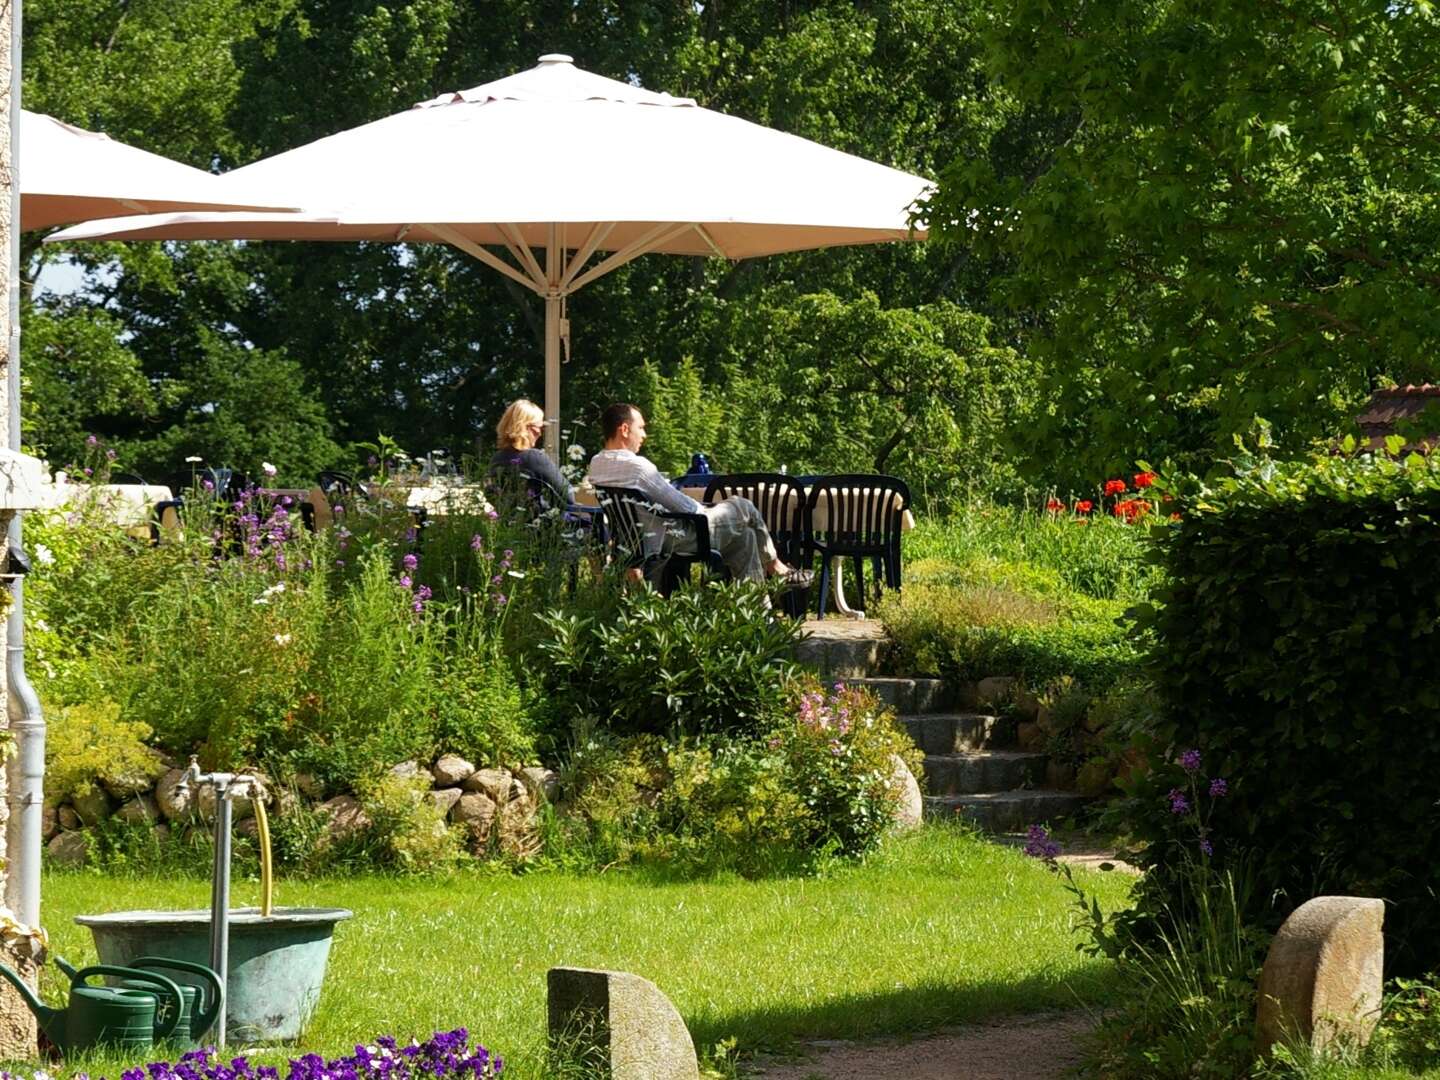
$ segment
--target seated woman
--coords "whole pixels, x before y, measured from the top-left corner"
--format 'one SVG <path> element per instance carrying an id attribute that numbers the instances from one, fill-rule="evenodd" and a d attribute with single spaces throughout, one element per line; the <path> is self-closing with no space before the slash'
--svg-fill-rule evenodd
<path id="1" fill-rule="evenodd" d="M 537 479 L 549 487 L 555 494 L 559 508 L 563 509 L 574 500 L 571 486 L 555 463 L 542 450 L 535 448 L 543 433 L 543 411 L 528 399 L 518 399 L 509 405 L 497 424 L 497 449 L 491 460 L 492 473 L 504 469 L 510 469 L 524 477 Z"/>

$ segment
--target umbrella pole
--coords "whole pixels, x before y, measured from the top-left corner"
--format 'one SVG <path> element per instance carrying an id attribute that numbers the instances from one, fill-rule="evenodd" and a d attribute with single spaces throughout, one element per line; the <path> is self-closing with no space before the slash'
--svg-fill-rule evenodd
<path id="1" fill-rule="evenodd" d="M 563 270 L 556 226 L 552 223 L 549 227 L 546 254 L 547 289 L 545 295 L 545 400 L 544 449 L 552 461 L 559 462 L 559 446 L 561 315 L 562 294 L 560 283 Z"/>

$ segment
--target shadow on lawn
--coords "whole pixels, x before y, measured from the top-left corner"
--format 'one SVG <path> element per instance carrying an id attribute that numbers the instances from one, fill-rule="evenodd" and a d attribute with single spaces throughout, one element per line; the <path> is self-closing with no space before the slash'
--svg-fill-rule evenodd
<path id="1" fill-rule="evenodd" d="M 1066 979 L 1033 976 L 1016 981 L 990 981 L 970 984 L 930 982 L 904 986 L 903 962 L 896 962 L 896 988 L 887 992 L 846 995 L 840 987 L 833 998 L 807 1006 L 718 1013 L 690 1013 L 685 1017 L 697 1047 L 708 1047 L 727 1037 L 735 1037 L 744 1049 L 782 1049 L 796 1039 L 858 1039 L 921 1032 L 1013 1014 L 1102 1005 L 1119 989 L 1119 981 L 1111 965 L 1097 960 Z M 876 963 L 876 958 L 857 957 L 857 964 Z"/>

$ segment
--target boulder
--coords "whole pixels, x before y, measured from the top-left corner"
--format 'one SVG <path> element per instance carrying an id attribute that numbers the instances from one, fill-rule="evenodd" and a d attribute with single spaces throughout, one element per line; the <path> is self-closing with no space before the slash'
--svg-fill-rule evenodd
<path id="1" fill-rule="evenodd" d="M 81 831 L 63 831 L 54 837 L 47 846 L 48 855 L 55 866 L 67 868 L 75 868 L 85 865 L 89 857 L 88 833 Z"/>
<path id="2" fill-rule="evenodd" d="M 428 772 L 428 770 L 424 770 L 418 761 L 411 760 L 396 764 L 386 771 L 389 776 L 404 780 L 409 780 Z"/>
<path id="3" fill-rule="evenodd" d="M 980 680 L 976 685 L 975 696 L 981 704 L 990 707 L 1002 704 L 1009 704 L 1023 719 L 1036 720 L 1040 713 L 1041 707 L 1038 697 L 1026 690 L 1020 679 L 1013 676 L 991 676 Z"/>
<path id="4" fill-rule="evenodd" d="M 551 769 L 533 766 L 520 769 L 518 776 L 529 796 L 537 805 L 556 802 L 559 794 L 559 776 Z"/>
<path id="5" fill-rule="evenodd" d="M 892 812 L 891 824 L 895 830 L 909 832 L 922 826 L 924 806 L 923 798 L 917 781 L 900 754 L 892 754 L 890 784 L 892 790 L 898 790 L 899 799 Z"/>
<path id="6" fill-rule="evenodd" d="M 305 797 L 314 800 L 321 800 L 324 795 L 324 788 L 322 783 L 312 774 L 302 772 L 294 774 L 293 781 L 296 790 Z"/>
<path id="7" fill-rule="evenodd" d="M 146 748 L 147 762 L 114 774 L 100 777 L 100 782 L 115 800 L 122 801 L 140 793 L 151 791 L 157 780 L 168 771 L 163 757 L 156 751 Z"/>
<path id="8" fill-rule="evenodd" d="M 158 846 L 162 846 L 169 842 L 172 831 L 170 826 L 162 822 L 154 827 L 153 833 L 154 839 Z"/>
<path id="9" fill-rule="evenodd" d="M 1028 752 L 1038 752 L 1043 750 L 1046 739 L 1046 732 L 1037 721 L 1022 721 L 1017 724 L 1016 737 L 1019 749 Z"/>
<path id="10" fill-rule="evenodd" d="M 555 1052 L 599 1070 L 613 1080 L 699 1080 L 698 1062 L 690 1034 L 674 1005 L 652 982 L 632 973 L 561 967 L 548 971 L 548 1033 Z"/>
<path id="11" fill-rule="evenodd" d="M 487 768 L 478 770 L 465 780 L 461 787 L 470 792 L 483 792 L 498 804 L 508 801 L 513 777 L 504 770 Z"/>
<path id="12" fill-rule="evenodd" d="M 74 808 L 67 803 L 59 807 L 56 812 L 59 828 L 68 831 L 76 830 L 82 827 L 82 823 Z"/>
<path id="13" fill-rule="evenodd" d="M 457 787 L 447 787 L 430 791 L 425 794 L 426 799 L 436 806 L 442 816 L 447 815 L 463 796 L 463 791 Z"/>
<path id="14" fill-rule="evenodd" d="M 527 860 L 539 854 L 542 847 L 536 817 L 535 808 L 528 795 L 522 793 L 499 808 L 497 833 L 501 852 L 516 860 Z"/>
<path id="15" fill-rule="evenodd" d="M 477 770 L 473 764 L 456 755 L 447 754 L 440 757 L 430 771 L 438 788 L 447 788 L 460 785 Z"/>
<path id="16" fill-rule="evenodd" d="M 1076 770 L 1073 765 L 1065 764 L 1051 759 L 1046 766 L 1046 785 L 1050 788 L 1060 790 L 1072 790 L 1076 780 Z"/>
<path id="17" fill-rule="evenodd" d="M 180 785 L 185 772 L 179 769 L 171 769 L 164 774 L 157 783 L 155 791 L 155 799 L 161 813 L 169 820 L 173 821 L 187 818 L 194 812 L 195 802 L 195 792 L 193 787 Z"/>
<path id="18" fill-rule="evenodd" d="M 109 817 L 112 810 L 112 801 L 103 788 L 94 784 L 85 795 L 76 794 L 72 795 L 72 803 L 81 821 L 86 825 L 95 825 Z"/>
<path id="19" fill-rule="evenodd" d="M 141 793 L 123 803 L 116 812 L 117 816 L 124 821 L 134 824 L 154 824 L 160 820 L 160 812 L 155 799 L 149 794 Z"/>
<path id="20" fill-rule="evenodd" d="M 1257 1014 L 1257 1042 L 1260 1053 L 1269 1053 L 1276 1044 L 1298 1044 L 1320 1052 L 1336 1042 L 1361 1047 L 1368 1041 L 1378 1021 L 1382 1003 L 1384 945 L 1382 931 L 1385 904 L 1381 899 L 1323 895 L 1305 902 L 1288 917 L 1272 941 L 1259 980 Z"/>
<path id="21" fill-rule="evenodd" d="M 488 835 L 498 812 L 495 802 L 487 795 L 481 792 L 468 792 L 461 795 L 449 811 L 450 820 L 457 824 L 467 826 L 474 833 Z"/>
<path id="22" fill-rule="evenodd" d="M 370 828 L 372 821 L 357 799 L 348 795 L 339 795 L 318 805 L 328 816 L 327 835 L 331 841 L 344 841 Z"/>
<path id="23" fill-rule="evenodd" d="M 1106 758 L 1095 757 L 1085 762 L 1077 772 L 1075 780 L 1076 791 L 1088 797 L 1101 797 L 1111 790 L 1114 772 L 1110 762 Z"/>
<path id="24" fill-rule="evenodd" d="M 252 816 L 237 823 L 234 827 L 234 833 L 238 836 L 243 836 L 252 839 L 258 840 L 259 832 L 259 823 L 256 817 Z"/>
<path id="25" fill-rule="evenodd" d="M 215 821 L 217 797 L 215 787 L 206 784 L 200 788 L 196 804 L 201 819 L 208 823 Z M 230 797 L 232 825 L 253 816 L 254 806 L 249 796 L 239 795 Z"/>
<path id="26" fill-rule="evenodd" d="M 48 841 L 60 831 L 57 807 L 45 806 L 42 810 L 42 841 Z"/>

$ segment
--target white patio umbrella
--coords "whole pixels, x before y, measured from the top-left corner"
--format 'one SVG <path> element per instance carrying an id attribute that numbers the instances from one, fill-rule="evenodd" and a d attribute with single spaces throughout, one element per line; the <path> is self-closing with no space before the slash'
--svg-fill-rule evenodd
<path id="1" fill-rule="evenodd" d="M 306 208 L 302 215 L 231 213 L 152 216 L 76 226 L 48 238 L 52 242 L 106 239 L 274 239 L 450 243 L 537 293 L 546 305 L 545 451 L 557 456 L 561 343 L 569 340 L 564 298 L 610 271 L 649 252 L 744 258 L 820 247 L 924 238 L 926 230 L 909 226 L 909 210 L 931 181 L 671 97 L 579 70 L 567 55 L 546 55 L 535 68 L 473 89 L 446 94 L 408 110 L 234 170 L 218 180 Z"/>
<path id="2" fill-rule="evenodd" d="M 242 196 L 243 185 L 228 184 L 221 190 L 217 176 L 111 139 L 108 135 L 81 129 L 46 115 L 22 110 L 19 137 L 21 149 L 21 229 L 26 231 L 93 219 L 180 210 L 280 210 L 296 208 L 292 201 L 268 202 Z"/>

